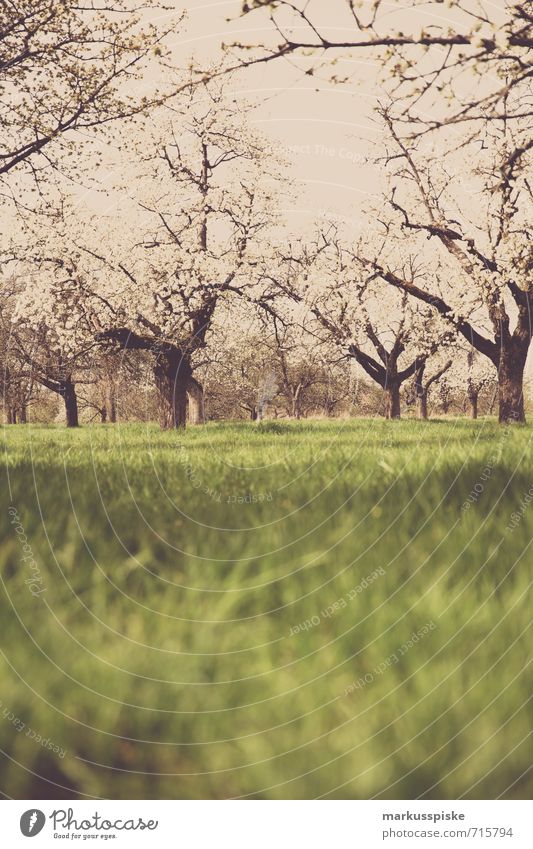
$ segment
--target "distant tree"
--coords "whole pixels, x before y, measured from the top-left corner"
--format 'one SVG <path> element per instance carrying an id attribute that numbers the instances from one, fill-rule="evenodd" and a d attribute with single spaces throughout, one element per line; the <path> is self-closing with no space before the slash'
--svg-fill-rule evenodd
<path id="1" fill-rule="evenodd" d="M 206 350 L 201 352 L 203 363 L 196 371 L 204 387 L 207 418 L 212 419 L 246 419 L 259 422 L 271 415 L 287 415 L 288 400 L 285 396 L 273 330 L 259 317 L 255 304 L 241 298 L 237 303 L 224 305 L 216 319 Z"/>
<path id="2" fill-rule="evenodd" d="M 449 351 L 443 351 L 440 357 L 435 357 L 421 361 L 414 375 L 414 391 L 417 407 L 417 415 L 420 420 L 428 420 L 428 400 L 430 391 L 434 388 L 446 373 L 452 367 L 453 360 L 444 358 L 449 355 Z"/>
<path id="3" fill-rule="evenodd" d="M 127 395 L 133 404 L 137 403 L 139 413 L 145 404 L 142 397 L 146 389 L 145 384 L 146 368 L 138 352 L 126 352 L 109 350 L 100 346 L 91 350 L 91 355 L 84 381 L 78 388 L 79 409 L 89 413 L 91 420 L 98 418 L 101 423 L 113 424 L 129 416 L 123 407 L 122 401 Z"/>
<path id="4" fill-rule="evenodd" d="M 355 378 L 350 360 L 344 356 L 339 358 L 327 358 L 318 373 L 323 376 L 308 391 L 306 395 L 306 415 L 324 415 L 328 417 L 334 417 L 340 414 L 351 414 L 355 411 L 359 413 L 358 402 L 362 383 Z"/>
<path id="5" fill-rule="evenodd" d="M 24 285 L 17 294 L 12 316 L 11 344 L 20 361 L 24 362 L 30 378 L 60 397 L 64 404 L 67 427 L 79 426 L 79 417 L 76 380 L 92 380 L 88 372 L 91 365 L 90 353 L 96 346 L 94 338 L 95 327 L 84 311 L 80 309 L 81 295 L 74 266 L 62 261 L 34 260 L 34 275 L 30 276 L 29 263 L 25 265 Z"/>
<path id="6" fill-rule="evenodd" d="M 464 345 L 458 345 L 451 350 L 452 364 L 440 381 L 437 389 L 439 403 L 445 414 L 453 407 L 456 412 L 464 412 L 467 408 L 470 418 L 477 419 L 482 399 L 485 399 L 484 408 L 488 410 L 487 400 L 493 396 L 498 389 L 497 378 L 494 368 L 488 359 L 479 354 L 474 348 L 470 348 Z"/>
<path id="7" fill-rule="evenodd" d="M 325 345 L 317 346 L 315 341 L 300 327 L 293 321 L 282 321 L 279 316 L 270 312 L 263 312 L 264 334 L 264 345 L 272 352 L 272 367 L 276 377 L 276 386 L 285 403 L 285 412 L 288 417 L 299 419 L 309 411 L 314 395 L 313 391 L 320 385 L 324 385 L 328 382 L 327 355 L 331 355 L 331 349 L 327 350 Z"/>
<path id="8" fill-rule="evenodd" d="M 27 422 L 27 410 L 34 394 L 34 381 L 28 364 L 17 347 L 13 338 L 13 313 L 15 308 L 17 295 L 22 285 L 14 278 L 6 278 L 0 294 L 0 393 L 3 403 L 4 419 L 7 424 L 23 423 Z"/>
<path id="9" fill-rule="evenodd" d="M 294 302 L 304 305 L 314 322 L 305 322 L 307 328 L 321 344 L 335 345 L 340 353 L 355 360 L 367 375 L 382 388 L 385 400 L 385 417 L 393 419 L 401 418 L 400 394 L 402 385 L 420 369 L 429 356 L 435 353 L 447 334 L 441 322 L 432 315 L 431 310 L 412 305 L 407 295 L 393 296 L 371 276 L 362 274 L 353 251 L 342 245 L 338 238 L 321 233 L 314 244 L 297 246 L 280 264 L 278 275 L 272 285 Z M 415 264 L 411 263 L 411 273 L 416 274 Z"/>

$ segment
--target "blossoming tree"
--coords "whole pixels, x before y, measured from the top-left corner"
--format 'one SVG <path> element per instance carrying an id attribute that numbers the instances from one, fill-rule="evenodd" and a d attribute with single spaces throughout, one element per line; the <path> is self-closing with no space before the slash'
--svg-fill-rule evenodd
<path id="1" fill-rule="evenodd" d="M 160 101 L 163 91 L 145 81 L 147 67 L 165 53 L 169 35 L 177 31 L 182 16 L 172 19 L 158 2 L 138 3 L 134 0 L 106 0 L 96 3 L 85 0 L 18 0 L 0 4 L 0 121 L 2 128 L 0 143 L 0 184 L 2 196 L 26 204 L 32 185 L 40 190 L 44 177 L 78 164 L 80 144 L 85 143 L 88 135 L 103 131 L 110 123 L 144 111 Z M 159 12 L 157 25 L 147 22 L 146 11 Z"/>
<path id="2" fill-rule="evenodd" d="M 386 250 L 381 257 L 371 256 L 363 248 L 358 255 L 358 263 L 366 270 L 420 303 L 430 306 L 474 348 L 491 361 L 497 371 L 499 387 L 499 419 L 502 424 L 525 422 L 523 385 L 524 371 L 533 332 L 533 246 L 529 225 L 529 213 L 532 197 L 530 178 L 531 154 L 521 140 L 528 129 L 521 124 L 511 133 L 507 127 L 490 133 L 477 142 L 466 138 L 460 168 L 455 160 L 440 160 L 420 153 L 416 142 L 405 142 L 396 131 L 395 123 L 385 114 L 390 133 L 391 145 L 388 157 L 393 166 L 390 201 L 396 230 L 386 222 Z M 410 249 L 414 252 L 424 252 L 429 273 L 418 280 L 402 272 L 396 255 Z M 509 150 L 522 151 L 510 161 Z M 469 181 L 469 194 L 465 196 L 465 181 Z"/>
<path id="3" fill-rule="evenodd" d="M 281 260 L 273 286 L 280 294 L 305 307 L 307 314 L 303 319 L 306 330 L 324 345 L 335 345 L 342 354 L 355 360 L 363 370 L 384 392 L 386 418 L 397 419 L 401 414 L 400 392 L 403 384 L 417 373 L 423 372 L 426 362 L 449 338 L 449 333 L 440 319 L 424 306 L 413 305 L 405 294 L 391 292 L 371 275 L 363 274 L 356 260 L 357 253 L 330 234 L 320 234 L 314 244 L 302 244 Z M 411 263 L 411 272 L 416 274 L 415 264 Z"/>
<path id="4" fill-rule="evenodd" d="M 19 360 L 25 363 L 30 379 L 60 396 L 64 403 L 67 427 L 77 427 L 79 422 L 76 380 L 86 377 L 91 365 L 91 352 L 96 348 L 94 317 L 83 307 L 84 297 L 76 276 L 77 270 L 75 264 L 61 259 L 35 256 L 21 263 L 19 270 L 23 283 L 17 293 L 16 300 L 11 317 L 12 326 L 10 335 L 11 345 Z"/>
<path id="5" fill-rule="evenodd" d="M 86 230 L 72 241 L 87 304 L 98 316 L 103 329 L 98 334 L 99 341 L 123 349 L 149 351 L 153 359 L 154 376 L 160 399 L 160 423 L 163 428 L 182 427 L 186 424 L 187 394 L 198 402 L 198 386 L 193 376 L 196 359 L 205 346 L 217 306 L 231 298 L 249 296 L 260 276 L 259 260 L 267 249 L 266 233 L 280 220 L 273 210 L 272 195 L 277 173 L 266 142 L 245 127 L 234 102 L 221 87 L 209 81 L 200 88 L 191 84 L 189 101 L 178 110 L 168 110 L 160 124 L 153 126 L 151 138 L 143 136 L 134 161 L 134 190 L 129 201 L 109 219 L 100 217 L 94 228 L 98 238 L 89 238 Z M 131 186 L 131 172 L 125 178 Z"/>

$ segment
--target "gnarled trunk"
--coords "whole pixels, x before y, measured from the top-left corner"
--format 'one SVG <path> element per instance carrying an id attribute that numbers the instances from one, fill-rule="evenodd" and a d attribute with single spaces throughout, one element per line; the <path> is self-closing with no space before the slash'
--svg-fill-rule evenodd
<path id="1" fill-rule="evenodd" d="M 75 390 L 75 386 L 71 379 L 68 378 L 61 383 L 60 394 L 64 401 L 67 427 L 79 427 L 77 396 Z"/>
<path id="2" fill-rule="evenodd" d="M 168 347 L 157 353 L 154 369 L 155 382 L 159 398 L 159 421 L 162 429 L 185 428 L 187 415 L 187 388 L 191 375 L 191 367 L 189 361 L 177 348 Z"/>
<path id="3" fill-rule="evenodd" d="M 189 423 L 192 425 L 199 425 L 205 423 L 204 392 L 202 385 L 191 375 L 187 384 L 187 391 L 189 410 Z"/>
<path id="4" fill-rule="evenodd" d="M 523 380 L 524 371 L 528 348 L 526 344 L 520 345 L 515 342 L 506 349 L 502 349 L 498 371 L 499 393 L 499 423 L 504 424 L 521 424 L 525 423 Z"/>
<path id="5" fill-rule="evenodd" d="M 384 388 L 386 405 L 385 416 L 388 419 L 399 419 L 401 415 L 400 394 L 400 385 L 395 382 L 391 382 Z"/>

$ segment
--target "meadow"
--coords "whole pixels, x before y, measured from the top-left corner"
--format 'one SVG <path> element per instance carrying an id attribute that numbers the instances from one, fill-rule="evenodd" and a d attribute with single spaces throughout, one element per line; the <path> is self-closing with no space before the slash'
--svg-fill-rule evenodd
<path id="1" fill-rule="evenodd" d="M 522 799 L 532 797 L 531 750 L 530 600 L 533 524 L 532 426 L 502 429 L 492 419 L 421 422 L 362 420 L 215 424 L 169 433 L 147 425 L 86 426 L 76 430 L 32 425 L 5 427 L 3 432 L 0 667 L 0 791 L 12 798 L 496 798 Z"/>

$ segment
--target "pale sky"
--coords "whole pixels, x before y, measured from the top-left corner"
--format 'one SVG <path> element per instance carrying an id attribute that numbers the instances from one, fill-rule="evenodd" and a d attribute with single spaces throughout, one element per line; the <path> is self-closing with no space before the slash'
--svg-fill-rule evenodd
<path id="1" fill-rule="evenodd" d="M 380 196 L 382 170 L 367 160 L 379 152 L 380 128 L 372 112 L 383 95 L 379 78 L 381 66 L 368 52 L 360 51 L 350 56 L 343 51 L 328 54 L 327 61 L 336 58 L 340 61 L 333 70 L 341 77 L 350 76 L 350 82 L 334 85 L 327 80 L 332 68 L 314 77 L 304 74 L 305 60 L 290 58 L 247 69 L 237 79 L 241 96 L 258 104 L 247 116 L 248 121 L 285 148 L 291 148 L 292 172 L 302 191 L 292 214 L 296 216 L 302 229 L 325 210 L 349 222 L 352 231 L 362 215 Z M 219 56 L 221 43 L 230 44 L 235 42 L 276 44 L 279 40 L 265 13 L 260 11 L 240 18 L 242 0 L 198 0 L 178 6 L 186 10 L 186 20 L 175 46 L 175 58 L 184 61 L 193 54 L 202 62 Z M 413 32 L 436 23 L 461 27 L 461 14 L 442 3 L 436 15 L 434 4 L 431 14 L 423 6 L 407 9 L 401 0 L 383 4 L 381 13 L 382 29 Z M 309 0 L 309 17 L 335 39 L 349 38 L 354 33 L 353 22 L 345 0 Z M 495 21 L 501 13 L 501 3 L 484 3 Z M 480 82 L 467 80 L 469 86 Z"/>
<path id="2" fill-rule="evenodd" d="M 294 176 L 303 191 L 292 214 L 314 221 L 322 210 L 334 211 L 339 216 L 357 219 L 359 210 L 368 204 L 369 195 L 375 194 L 376 172 L 365 160 L 372 151 L 372 145 L 364 141 L 375 136 L 376 126 L 371 123 L 372 109 L 376 101 L 375 88 L 378 65 L 369 59 L 359 59 L 362 84 L 357 88 L 353 85 L 333 85 L 314 77 L 309 77 L 287 59 L 245 70 L 238 79 L 243 97 L 259 104 L 247 117 L 251 124 L 277 142 L 283 151 L 288 148 Z M 228 22 L 226 18 L 237 15 L 242 4 L 239 0 L 227 0 L 223 2 L 205 2 L 185 3 L 188 18 L 175 54 L 187 56 L 193 53 L 202 60 L 217 56 L 222 41 L 228 44 L 238 40 L 256 42 L 272 37 L 272 29 L 265 17 L 255 14 Z"/>

